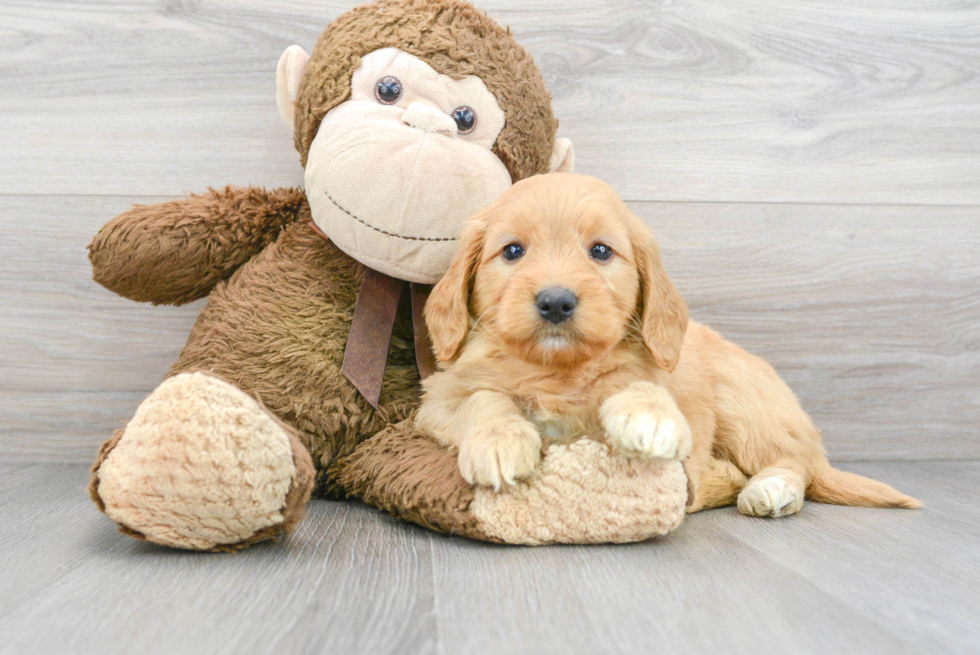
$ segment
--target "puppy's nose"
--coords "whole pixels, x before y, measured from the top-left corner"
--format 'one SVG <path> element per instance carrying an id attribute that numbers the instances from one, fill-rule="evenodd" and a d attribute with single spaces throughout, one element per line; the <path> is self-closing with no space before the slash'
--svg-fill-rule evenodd
<path id="1" fill-rule="evenodd" d="M 577 306 L 577 297 L 570 289 L 553 287 L 541 291 L 536 297 L 536 306 L 542 318 L 554 324 L 558 324 L 571 318 Z"/>

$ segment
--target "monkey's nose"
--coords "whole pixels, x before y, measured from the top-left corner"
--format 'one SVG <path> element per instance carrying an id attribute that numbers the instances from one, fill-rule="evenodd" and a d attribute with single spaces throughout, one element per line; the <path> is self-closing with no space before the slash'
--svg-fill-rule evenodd
<path id="1" fill-rule="evenodd" d="M 571 290 L 559 287 L 553 287 L 541 291 L 536 297 L 535 304 L 542 318 L 554 324 L 558 324 L 572 317 L 577 306 L 577 297 Z"/>
<path id="2" fill-rule="evenodd" d="M 457 134 L 457 125 L 453 118 L 432 107 L 419 102 L 412 102 L 402 115 L 402 122 L 410 126 L 425 131 L 436 132 L 452 136 Z"/>

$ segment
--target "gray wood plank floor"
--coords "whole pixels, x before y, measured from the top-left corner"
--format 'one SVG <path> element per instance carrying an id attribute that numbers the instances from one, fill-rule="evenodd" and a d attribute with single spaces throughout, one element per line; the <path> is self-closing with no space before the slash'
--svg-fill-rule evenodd
<path id="1" fill-rule="evenodd" d="M 844 468 L 883 479 L 925 500 L 925 509 L 917 511 L 846 508 L 808 503 L 796 517 L 774 520 L 749 519 L 728 508 L 694 515 L 675 533 L 647 543 L 605 547 L 499 547 L 428 532 L 356 503 L 313 501 L 308 521 L 282 543 L 256 546 L 236 556 L 176 552 L 126 538 L 93 508 L 81 490 L 88 474 L 82 465 L 12 464 L 0 466 L 0 553 L 0 654 L 226 653 L 570 653 L 713 652 L 736 653 L 971 653 L 980 648 L 980 462 L 852 463 Z"/>

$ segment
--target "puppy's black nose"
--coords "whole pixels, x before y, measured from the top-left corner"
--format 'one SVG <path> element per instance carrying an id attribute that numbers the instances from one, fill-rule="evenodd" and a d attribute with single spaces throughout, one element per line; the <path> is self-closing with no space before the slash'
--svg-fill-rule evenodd
<path id="1" fill-rule="evenodd" d="M 541 291 L 536 297 L 536 306 L 541 316 L 551 323 L 558 324 L 571 318 L 577 306 L 577 297 L 571 290 L 558 287 L 553 287 Z"/>

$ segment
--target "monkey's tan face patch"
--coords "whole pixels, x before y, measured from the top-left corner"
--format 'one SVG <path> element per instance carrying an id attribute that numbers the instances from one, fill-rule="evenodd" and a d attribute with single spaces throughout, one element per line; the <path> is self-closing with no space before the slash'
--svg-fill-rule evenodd
<path id="1" fill-rule="evenodd" d="M 463 140 L 480 145 L 488 149 L 492 148 L 505 123 L 505 115 L 495 98 L 478 76 L 470 75 L 458 80 L 446 75 L 440 74 L 419 58 L 395 48 L 384 48 L 362 57 L 360 65 L 352 77 L 351 101 L 378 102 L 377 84 L 381 79 L 393 78 L 400 83 L 400 92 L 396 100 L 388 106 L 405 110 L 409 110 L 413 104 L 426 106 L 452 120 L 454 111 L 463 107 L 470 107 L 475 118 L 473 127 L 468 131 L 461 131 L 453 119 L 451 131 Z"/>
<path id="2" fill-rule="evenodd" d="M 503 111 L 481 80 L 471 75 L 459 81 L 438 73 L 418 58 L 394 48 L 385 48 L 366 55 L 352 78 L 352 97 L 326 114 L 311 147 L 306 170 L 306 189 L 314 220 L 339 248 L 368 266 L 398 278 L 423 283 L 435 283 L 445 271 L 455 251 L 462 224 L 466 218 L 494 200 L 511 185 L 510 174 L 491 149 L 505 122 Z M 461 110 L 474 118 L 472 128 L 452 116 Z"/>

